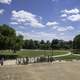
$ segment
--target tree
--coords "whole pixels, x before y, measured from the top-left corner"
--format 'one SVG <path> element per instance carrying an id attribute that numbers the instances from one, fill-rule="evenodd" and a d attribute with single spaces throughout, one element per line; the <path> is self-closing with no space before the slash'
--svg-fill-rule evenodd
<path id="1" fill-rule="evenodd" d="M 16 35 L 16 40 L 14 48 L 14 52 L 16 50 L 18 50 L 22 49 L 23 43 L 23 36 L 22 35 L 18 35 L 17 37 Z"/>
<path id="2" fill-rule="evenodd" d="M 39 49 L 39 41 L 35 40 L 34 42 L 35 46 L 35 49 Z"/>
<path id="3" fill-rule="evenodd" d="M 80 34 L 76 36 L 73 41 L 73 49 L 80 49 Z"/>
<path id="4" fill-rule="evenodd" d="M 44 50 L 45 48 L 45 44 L 44 40 L 41 40 L 39 46 L 40 49 Z"/>
<path id="5" fill-rule="evenodd" d="M 29 40 L 29 43 L 28 48 L 31 49 L 35 49 L 35 44 L 33 40 L 31 40 L 33 39 Z"/>
<path id="6" fill-rule="evenodd" d="M 59 40 L 57 39 L 53 39 L 51 43 L 51 48 L 53 49 L 57 49 L 58 47 Z"/>
<path id="7" fill-rule="evenodd" d="M 5 24 L 1 25 L 0 26 L 0 49 L 12 49 L 14 46 L 15 41 L 16 37 L 16 33 L 14 29 Z"/>
<path id="8" fill-rule="evenodd" d="M 29 40 L 24 40 L 23 48 L 25 49 L 29 49 Z"/>
<path id="9" fill-rule="evenodd" d="M 70 40 L 69 41 L 65 41 L 65 45 L 64 48 L 67 49 L 72 49 L 73 42 Z"/>
<path id="10" fill-rule="evenodd" d="M 80 34 L 76 36 L 73 41 L 73 53 L 75 53 L 80 54 Z"/>
<path id="11" fill-rule="evenodd" d="M 45 44 L 45 42 L 46 41 L 42 40 L 41 39 L 40 44 Z"/>
<path id="12" fill-rule="evenodd" d="M 49 40 L 48 39 L 46 43 L 45 46 L 46 44 L 46 49 L 50 49 L 51 42 L 50 44 Z"/>

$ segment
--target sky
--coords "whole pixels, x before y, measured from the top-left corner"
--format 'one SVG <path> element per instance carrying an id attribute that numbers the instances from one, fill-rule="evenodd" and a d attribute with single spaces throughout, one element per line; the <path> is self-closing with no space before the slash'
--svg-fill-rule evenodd
<path id="1" fill-rule="evenodd" d="M 6 24 L 15 29 L 16 30 L 16 34 L 19 35 L 23 35 L 24 37 L 24 39 L 43 40 L 49 40 L 51 41 L 53 39 L 59 39 L 68 41 L 69 40 L 73 40 L 74 37 L 80 33 L 80 0 L 0 0 L 0 24 Z"/>

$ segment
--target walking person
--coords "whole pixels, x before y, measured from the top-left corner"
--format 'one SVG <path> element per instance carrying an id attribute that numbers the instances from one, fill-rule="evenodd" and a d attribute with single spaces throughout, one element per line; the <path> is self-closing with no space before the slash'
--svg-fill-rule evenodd
<path id="1" fill-rule="evenodd" d="M 2 58 L 1 61 L 1 66 L 3 66 L 4 58 Z"/>

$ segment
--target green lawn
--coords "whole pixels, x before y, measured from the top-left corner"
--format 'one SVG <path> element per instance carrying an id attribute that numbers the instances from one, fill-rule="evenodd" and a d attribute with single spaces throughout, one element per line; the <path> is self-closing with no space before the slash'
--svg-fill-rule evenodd
<path id="1" fill-rule="evenodd" d="M 53 53 L 52 50 L 28 50 L 18 51 L 14 54 L 8 50 L 3 50 L 5 51 L 0 51 L 0 55 L 7 55 L 11 56 L 15 55 L 16 56 L 17 55 L 19 57 L 34 57 L 44 55 L 45 56 L 49 56 L 47 55 L 52 56 L 53 54 L 53 56 L 66 54 L 70 51 L 64 50 L 53 50 Z M 56 57 L 56 59 L 61 60 L 67 60 L 78 59 L 76 60 L 80 59 L 80 56 L 75 55 L 71 54 L 71 55 L 59 57 Z"/>
<path id="2" fill-rule="evenodd" d="M 26 50 L 22 51 L 17 51 L 15 54 L 21 57 L 27 57 L 25 56 L 32 57 L 44 55 L 46 56 L 51 55 L 49 56 L 54 55 L 52 56 L 57 55 L 61 55 L 69 53 L 67 52 L 69 51 L 61 50 L 53 50 L 53 53 L 52 50 Z M 8 51 L 8 50 L 4 51 L 0 51 L 0 54 L 9 55 L 13 54 L 13 53 Z"/>

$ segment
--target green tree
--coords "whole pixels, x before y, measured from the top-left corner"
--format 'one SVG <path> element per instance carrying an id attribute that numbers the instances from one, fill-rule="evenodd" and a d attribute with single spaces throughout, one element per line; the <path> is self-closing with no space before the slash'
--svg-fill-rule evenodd
<path id="1" fill-rule="evenodd" d="M 46 41 L 42 40 L 41 39 L 40 44 L 45 44 L 45 42 Z"/>
<path id="2" fill-rule="evenodd" d="M 22 35 L 18 35 L 17 37 L 16 35 L 16 40 L 14 48 L 14 53 L 16 49 L 17 50 L 18 50 L 22 49 L 23 43 L 23 36 Z"/>
<path id="3" fill-rule="evenodd" d="M 80 49 L 80 34 L 76 36 L 73 41 L 73 49 Z"/>
<path id="4" fill-rule="evenodd" d="M 41 40 L 39 46 L 40 49 L 44 50 L 45 46 L 45 44 L 44 40 Z"/>
<path id="5" fill-rule="evenodd" d="M 45 43 L 47 51 L 49 49 L 50 49 L 51 42 L 50 44 L 49 40 L 47 40 L 46 45 Z"/>
<path id="6" fill-rule="evenodd" d="M 1 25 L 0 26 L 0 49 L 13 49 L 16 37 L 16 33 L 14 29 L 5 24 Z"/>
<path id="7" fill-rule="evenodd" d="M 23 48 L 25 49 L 29 49 L 29 40 L 24 40 Z"/>
<path id="8" fill-rule="evenodd" d="M 33 40 L 31 40 L 33 39 L 29 40 L 29 43 L 28 48 L 31 49 L 35 49 L 35 44 Z"/>
<path id="9" fill-rule="evenodd" d="M 53 39 L 51 43 L 51 48 L 54 49 L 58 49 L 58 45 L 59 41 L 58 39 Z"/>
<path id="10" fill-rule="evenodd" d="M 39 45 L 40 45 L 39 41 L 35 40 L 34 43 L 35 45 L 35 49 L 39 49 Z"/>
<path id="11" fill-rule="evenodd" d="M 73 41 L 73 53 L 75 53 L 80 54 L 80 34 L 76 36 Z"/>

